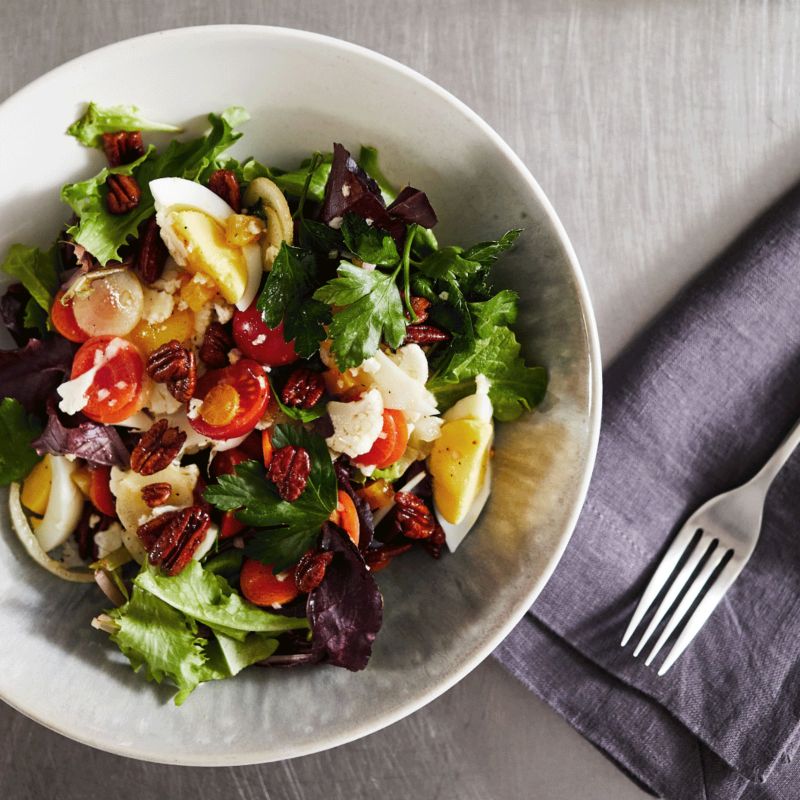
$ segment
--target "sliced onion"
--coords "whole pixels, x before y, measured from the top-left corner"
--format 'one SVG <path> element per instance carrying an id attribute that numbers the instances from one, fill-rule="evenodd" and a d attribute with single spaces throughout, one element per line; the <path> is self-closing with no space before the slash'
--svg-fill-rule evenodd
<path id="1" fill-rule="evenodd" d="M 94 572 L 89 570 L 71 570 L 58 561 L 49 557 L 42 548 L 32 530 L 20 501 L 20 485 L 12 482 L 9 492 L 9 507 L 12 524 L 16 534 L 29 556 L 49 572 L 64 580 L 73 582 L 90 583 L 94 581 Z"/>
<path id="2" fill-rule="evenodd" d="M 106 596 L 116 607 L 120 607 L 126 603 L 126 599 L 122 593 L 106 571 L 101 569 L 94 572 L 94 579 L 98 586 Z"/>
<path id="3" fill-rule="evenodd" d="M 80 328 L 91 336 L 108 335 L 122 336 L 130 333 L 142 318 L 144 299 L 142 287 L 138 277 L 130 270 L 112 271 L 93 279 L 76 291 L 73 302 L 73 309 L 76 321 Z"/>

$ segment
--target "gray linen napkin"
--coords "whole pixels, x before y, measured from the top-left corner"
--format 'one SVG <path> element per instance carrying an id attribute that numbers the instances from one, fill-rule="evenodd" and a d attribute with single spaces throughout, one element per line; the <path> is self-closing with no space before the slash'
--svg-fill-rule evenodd
<path id="1" fill-rule="evenodd" d="M 632 655 L 633 643 L 622 649 L 618 643 L 659 558 L 688 514 L 703 501 L 748 479 L 766 460 L 800 414 L 800 186 L 763 217 L 665 311 L 606 372 L 603 424 L 596 467 L 582 517 L 561 563 L 532 610 L 494 654 L 504 665 L 649 791 L 674 800 L 800 798 L 800 768 L 792 759 L 800 742 L 800 454 L 794 455 L 773 485 L 767 501 L 762 537 L 748 566 L 685 653 L 663 679 Z"/>

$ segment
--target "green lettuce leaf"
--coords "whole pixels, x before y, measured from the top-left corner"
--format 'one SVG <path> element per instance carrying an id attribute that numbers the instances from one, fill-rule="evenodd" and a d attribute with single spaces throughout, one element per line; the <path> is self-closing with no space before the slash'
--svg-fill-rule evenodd
<path id="1" fill-rule="evenodd" d="M 141 117 L 137 106 L 117 106 L 102 108 L 90 101 L 84 114 L 69 127 L 66 132 L 87 147 L 102 147 L 102 134 L 120 131 L 152 131 L 179 132 L 181 128 L 169 124 L 153 122 Z"/>
<path id="2" fill-rule="evenodd" d="M 528 367 L 520 355 L 520 345 L 513 331 L 503 326 L 494 326 L 483 339 L 463 340 L 456 344 L 445 366 L 428 381 L 427 388 L 435 395 L 440 409 L 447 409 L 457 401 L 475 390 L 475 378 L 479 373 L 484 375 L 492 382 L 489 394 L 496 418 L 502 422 L 517 419 L 524 411 L 533 409 L 543 400 L 547 386 L 547 371 L 541 367 Z"/>
<path id="3" fill-rule="evenodd" d="M 216 632 L 214 641 L 209 643 L 207 650 L 209 657 L 209 664 L 213 664 L 220 677 L 233 677 L 245 668 L 272 655 L 278 647 L 278 640 L 262 633 L 250 633 L 241 641 Z M 218 655 L 213 652 L 218 649 Z"/>
<path id="4" fill-rule="evenodd" d="M 220 114 L 209 114 L 211 129 L 205 136 L 183 142 L 175 140 L 160 154 L 151 146 L 141 158 L 130 164 L 102 170 L 99 174 L 88 180 L 64 186 L 61 191 L 61 199 L 70 206 L 80 220 L 66 231 L 104 265 L 120 257 L 119 251 L 128 240 L 138 237 L 139 225 L 154 214 L 154 203 L 148 182 L 161 177 L 180 177 L 195 181 L 206 180 L 215 168 L 220 155 L 242 136 L 241 132 L 234 129 L 248 119 L 247 112 L 238 107 L 232 107 Z M 134 210 L 122 215 L 111 215 L 106 206 L 106 181 L 109 175 L 115 173 L 135 176 L 141 190 L 140 202 Z"/>
<path id="5" fill-rule="evenodd" d="M 25 477 L 41 459 L 31 446 L 32 442 L 41 435 L 42 429 L 38 422 L 29 417 L 21 404 L 15 399 L 7 397 L 0 400 L 0 486 L 6 486 Z"/>
<path id="6" fill-rule="evenodd" d="M 249 632 L 255 632 L 276 635 L 288 630 L 307 627 L 307 620 L 272 614 L 248 602 L 232 589 L 226 580 L 221 576 L 205 571 L 198 561 L 193 560 L 176 576 L 166 576 L 156 568 L 145 564 L 133 584 L 163 601 L 173 608 L 225 635 L 243 642 Z"/>
<path id="7" fill-rule="evenodd" d="M 308 158 L 303 160 L 296 170 L 288 171 L 272 168 L 270 177 L 284 193 L 294 197 L 299 197 L 303 194 L 312 160 Z M 308 185 L 307 198 L 315 202 L 322 202 L 333 158 L 332 153 L 324 153 L 322 158 L 314 169 Z"/>
<path id="8" fill-rule="evenodd" d="M 367 270 L 343 261 L 338 270 L 338 277 L 319 288 L 314 295 L 315 299 L 340 308 L 333 316 L 329 331 L 337 364 L 341 370 L 357 366 L 376 352 L 382 339 L 392 348 L 398 347 L 405 336 L 406 325 L 400 293 L 395 281 L 395 275 L 387 275 L 377 269 Z"/>
<path id="9" fill-rule="evenodd" d="M 160 683 L 167 677 L 179 690 L 174 702 L 180 706 L 200 682 L 209 678 L 203 646 L 206 641 L 197 635 L 197 628 L 193 621 L 163 601 L 134 584 L 131 598 L 125 605 L 109 612 L 118 629 L 110 637 L 128 658 L 134 671 L 144 670 L 145 679 Z"/>
<path id="10" fill-rule="evenodd" d="M 326 337 L 324 326 L 330 319 L 330 310 L 326 305 L 312 298 L 311 294 L 320 282 L 316 260 L 311 252 L 290 246 L 283 242 L 257 302 L 257 306 L 262 312 L 264 320 L 271 329 L 284 322 L 284 336 L 287 341 L 294 340 L 296 352 L 303 357 L 309 357 L 318 350 L 320 342 Z"/>
<path id="11" fill-rule="evenodd" d="M 16 278 L 22 283 L 41 310 L 48 314 L 59 284 L 57 271 L 55 246 L 44 253 L 35 247 L 30 247 L 20 244 L 13 244 L 9 249 L 5 260 L 0 267 L 4 272 Z M 32 324 L 28 325 L 28 321 L 34 322 L 33 309 L 26 309 L 26 327 L 36 327 Z"/>
<path id="12" fill-rule="evenodd" d="M 323 524 L 337 505 L 337 482 L 325 441 L 319 436 L 303 428 L 291 425 L 278 425 L 273 429 L 272 443 L 275 450 L 290 444 L 306 449 L 310 454 L 311 468 L 306 488 L 297 500 L 290 503 L 281 499 L 257 462 L 251 461 L 237 465 L 235 475 L 220 475 L 218 483 L 208 486 L 204 493 L 204 498 L 221 510 L 237 510 L 236 516 L 246 524 L 260 529 L 255 537 L 248 542 L 245 549 L 247 555 L 273 566 L 275 572 L 279 572 L 294 564 L 313 544 Z"/>
<path id="13" fill-rule="evenodd" d="M 502 290 L 486 301 L 470 303 L 469 308 L 474 320 L 474 325 L 477 336 L 485 338 L 490 337 L 492 331 L 495 327 L 512 325 L 516 321 L 518 313 L 518 294 L 511 290 Z"/>

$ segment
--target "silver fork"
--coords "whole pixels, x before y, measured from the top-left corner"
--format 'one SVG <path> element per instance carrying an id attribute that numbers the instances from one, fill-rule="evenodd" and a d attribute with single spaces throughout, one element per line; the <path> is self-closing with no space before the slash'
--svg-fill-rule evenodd
<path id="1" fill-rule="evenodd" d="M 784 441 L 757 474 L 744 485 L 715 497 L 705 503 L 690 516 L 661 560 L 636 609 L 621 642 L 621 647 L 626 645 L 662 591 L 666 588 L 675 569 L 686 554 L 686 561 L 672 581 L 633 653 L 634 657 L 640 654 L 681 593 L 685 593 L 646 659 L 649 666 L 682 621 L 686 623 L 657 674 L 663 676 L 691 642 L 750 559 L 760 535 L 765 498 L 772 482 L 800 442 L 800 421 L 798 421 Z M 688 620 L 687 614 L 706 586 L 708 590 Z M 730 558 L 718 574 L 713 575 L 729 552 Z M 704 557 L 708 556 L 698 574 L 691 579 Z M 699 532 L 699 539 L 687 554 L 687 550 Z"/>

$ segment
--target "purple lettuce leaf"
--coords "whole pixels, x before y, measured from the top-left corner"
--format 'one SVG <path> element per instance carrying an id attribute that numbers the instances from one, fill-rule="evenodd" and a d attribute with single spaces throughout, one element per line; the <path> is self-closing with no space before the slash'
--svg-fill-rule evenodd
<path id="1" fill-rule="evenodd" d="M 30 294 L 20 282 L 9 286 L 5 293 L 0 298 L 0 318 L 17 345 L 22 348 L 32 336 L 32 330 L 25 327 L 25 316 L 26 308 L 30 299 Z"/>
<path id="2" fill-rule="evenodd" d="M 130 455 L 119 434 L 114 427 L 100 424 L 87 420 L 73 427 L 68 427 L 63 424 L 55 407 L 55 403 L 51 400 L 47 405 L 48 421 L 42 435 L 31 443 L 33 447 L 40 456 L 49 453 L 55 455 L 73 455 L 84 459 L 92 466 L 115 466 L 127 468 L 130 461 Z"/>
<path id="3" fill-rule="evenodd" d="M 408 224 L 416 223 L 424 228 L 432 228 L 437 224 L 438 218 L 425 193 L 408 185 L 401 191 L 393 202 L 387 207 L 387 211 L 391 216 Z"/>
<path id="4" fill-rule="evenodd" d="M 332 523 L 324 523 L 322 531 L 322 549 L 334 553 L 321 584 L 309 594 L 307 612 L 313 635 L 313 651 L 328 663 L 354 671 L 364 669 L 369 661 L 374 640 L 381 626 L 383 618 L 383 599 L 378 587 L 360 552 L 343 530 Z"/>
<path id="5" fill-rule="evenodd" d="M 386 207 L 377 182 L 361 169 L 348 151 L 340 143 L 335 143 L 332 164 L 319 217 L 321 221 L 328 223 L 349 213 L 353 213 L 391 234 L 397 243 L 401 244 L 405 237 L 407 225 L 414 223 L 429 228 L 436 224 L 437 217 L 424 192 L 411 187 L 404 188 L 390 206 Z"/>
<path id="6" fill-rule="evenodd" d="M 346 456 L 340 456 L 335 463 L 334 467 L 339 488 L 348 494 L 354 503 L 359 521 L 359 549 L 363 551 L 367 549 L 372 542 L 375 528 L 373 515 L 368 503 L 360 496 L 354 490 L 350 480 L 351 476 L 350 459 Z"/>
<path id="7" fill-rule="evenodd" d="M 62 337 L 54 337 L 45 341 L 33 338 L 23 347 L 16 350 L 0 351 L 0 397 L 11 397 L 19 401 L 29 413 L 44 419 L 47 401 L 53 396 L 56 388 L 70 371 L 74 353 L 74 345 Z"/>

